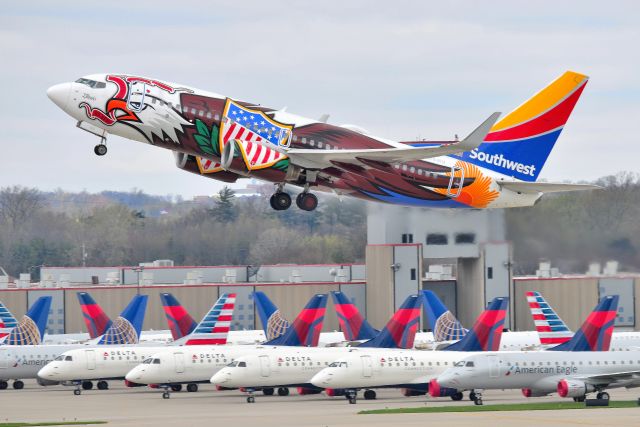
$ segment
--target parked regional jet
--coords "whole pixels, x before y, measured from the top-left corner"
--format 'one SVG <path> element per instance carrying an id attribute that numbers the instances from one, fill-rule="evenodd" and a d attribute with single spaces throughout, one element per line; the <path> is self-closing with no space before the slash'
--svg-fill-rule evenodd
<path id="1" fill-rule="evenodd" d="M 578 401 L 583 400 L 588 393 L 597 392 L 598 399 L 608 399 L 609 395 L 604 389 L 618 387 L 636 387 L 640 385 L 640 350 L 620 351 L 609 351 L 614 322 L 617 312 L 618 296 L 608 296 L 603 298 L 571 340 L 545 351 L 535 352 L 491 352 L 469 356 L 442 374 L 430 384 L 430 393 L 438 394 L 445 390 L 449 392 L 461 390 L 514 389 L 520 388 L 526 397 L 543 396 L 557 391 L 561 397 L 571 397 Z M 482 395 L 479 391 L 475 391 L 475 404 L 482 405 Z"/>
<path id="2" fill-rule="evenodd" d="M 373 349 L 356 349 L 350 353 L 334 360 L 329 366 L 316 373 L 309 381 L 318 388 L 343 390 L 351 404 L 356 403 L 357 390 L 365 388 L 365 399 L 375 399 L 376 394 L 372 388 L 402 388 L 406 396 L 425 394 L 430 380 L 436 377 L 449 367 L 472 352 L 497 350 L 500 344 L 509 298 L 495 298 L 478 318 L 473 327 L 461 340 L 439 351 L 402 350 L 381 352 Z M 463 395 L 457 391 L 448 395 L 454 400 L 461 400 Z"/>
<path id="3" fill-rule="evenodd" d="M 111 134 L 172 150 L 178 168 L 223 182 L 234 182 L 240 178 L 253 177 L 276 184 L 276 190 L 269 202 L 275 210 L 286 210 L 293 200 L 284 187 L 302 187 L 295 200 L 300 209 L 311 211 L 317 207 L 318 199 L 310 190 L 333 192 L 368 200 L 402 205 L 451 208 L 497 208 L 531 206 L 545 193 L 598 188 L 590 185 L 537 182 L 539 175 L 588 80 L 588 76 L 568 71 L 498 122 L 499 113 L 494 113 L 463 140 L 398 142 L 374 136 L 357 126 L 328 124 L 325 120 L 313 120 L 278 110 L 173 83 L 125 74 L 100 74 L 85 76 L 73 82 L 59 84 L 47 89 L 48 98 L 78 122 L 76 126 L 101 138 L 93 151 L 98 155 L 107 154 L 106 139 Z"/>

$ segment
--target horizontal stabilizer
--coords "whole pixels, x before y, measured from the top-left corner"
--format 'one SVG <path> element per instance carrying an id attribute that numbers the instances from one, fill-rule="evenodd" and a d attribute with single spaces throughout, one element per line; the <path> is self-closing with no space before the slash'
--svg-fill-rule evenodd
<path id="1" fill-rule="evenodd" d="M 528 194 L 549 193 L 564 192 L 573 191 L 590 190 L 603 189 L 603 187 L 589 184 L 573 184 L 557 183 L 535 182 L 504 182 L 498 181 L 499 185 L 502 187 L 516 192 Z"/>

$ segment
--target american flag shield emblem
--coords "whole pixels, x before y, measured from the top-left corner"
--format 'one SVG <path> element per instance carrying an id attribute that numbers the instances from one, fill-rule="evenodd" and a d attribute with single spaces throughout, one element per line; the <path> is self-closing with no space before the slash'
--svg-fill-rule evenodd
<path id="1" fill-rule="evenodd" d="M 218 172 L 223 170 L 219 162 L 216 162 L 212 160 L 200 157 L 196 157 L 196 159 L 199 169 L 202 174 L 208 174 Z"/>
<path id="2" fill-rule="evenodd" d="M 288 148 L 291 140 L 293 126 L 280 123 L 272 119 L 262 112 L 244 107 L 230 99 L 227 99 L 223 116 L 221 120 L 219 136 L 220 152 L 223 152 L 225 145 L 229 142 L 236 141 L 248 170 L 253 170 L 267 168 L 288 157 L 275 148 Z"/>

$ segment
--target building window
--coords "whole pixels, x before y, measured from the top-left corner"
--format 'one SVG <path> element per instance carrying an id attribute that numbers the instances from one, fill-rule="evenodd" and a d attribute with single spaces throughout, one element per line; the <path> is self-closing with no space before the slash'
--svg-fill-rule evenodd
<path id="1" fill-rule="evenodd" d="M 411 268 L 410 270 L 410 274 L 411 280 L 416 280 L 416 270 L 415 268 Z"/>
<path id="2" fill-rule="evenodd" d="M 487 279 L 493 279 L 493 267 L 487 267 Z"/>
<path id="3" fill-rule="evenodd" d="M 402 243 L 404 244 L 409 243 L 413 243 L 413 234 L 407 233 L 403 234 L 402 235 Z"/>
<path id="4" fill-rule="evenodd" d="M 448 243 L 448 238 L 446 234 L 440 233 L 431 233 L 427 235 L 426 242 L 427 245 L 447 245 Z"/>
<path id="5" fill-rule="evenodd" d="M 475 243 L 475 234 L 473 233 L 457 233 L 455 236 L 455 243 L 458 244 L 471 244 Z"/>

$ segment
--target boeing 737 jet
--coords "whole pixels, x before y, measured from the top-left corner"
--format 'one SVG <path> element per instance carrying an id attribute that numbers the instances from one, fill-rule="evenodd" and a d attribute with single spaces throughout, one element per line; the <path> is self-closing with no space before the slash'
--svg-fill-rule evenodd
<path id="1" fill-rule="evenodd" d="M 492 114 L 463 140 L 398 142 L 375 136 L 356 126 L 327 124 L 326 116 L 319 120 L 308 119 L 288 112 L 165 81 L 125 74 L 99 74 L 82 77 L 73 82 L 58 84 L 48 89 L 47 96 L 77 122 L 77 127 L 101 138 L 93 151 L 101 156 L 107 153 L 106 141 L 110 134 L 172 150 L 178 168 L 226 183 L 250 177 L 274 183 L 277 187 L 269 202 L 275 210 L 287 210 L 293 201 L 287 189 L 300 188 L 295 201 L 300 209 L 311 211 L 317 207 L 318 199 L 312 191 L 333 192 L 372 201 L 411 206 L 454 208 L 498 208 L 532 206 L 544 193 L 597 188 L 589 185 L 537 182 L 538 177 L 563 128 L 588 81 L 587 76 L 569 70 L 498 122 L 499 113 Z"/>

